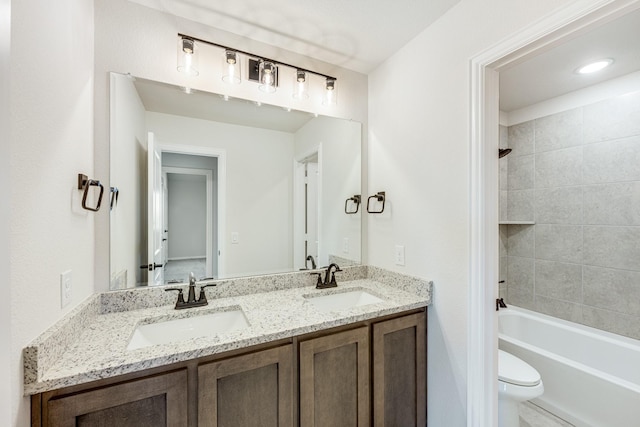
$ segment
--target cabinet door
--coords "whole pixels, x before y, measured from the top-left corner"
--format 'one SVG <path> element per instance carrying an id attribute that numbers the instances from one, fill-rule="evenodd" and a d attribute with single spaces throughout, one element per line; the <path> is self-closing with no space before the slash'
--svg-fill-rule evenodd
<path id="1" fill-rule="evenodd" d="M 305 341 L 300 343 L 299 365 L 300 369 L 300 425 L 306 427 L 334 427 L 349 426 L 368 427 L 370 423 L 370 394 L 369 335 L 367 326 Z"/>
<path id="2" fill-rule="evenodd" d="M 198 366 L 198 413 L 199 427 L 293 427 L 293 370 L 292 366 L 293 352 L 292 344 Z"/>
<path id="3" fill-rule="evenodd" d="M 378 323 L 373 325 L 373 382 L 374 408 L 373 415 L 375 427 L 388 426 L 426 426 L 426 316 L 424 312 Z"/>
<path id="4" fill-rule="evenodd" d="M 74 394 L 51 399 L 47 403 L 46 425 L 58 427 L 105 427 L 109 426 L 128 427 L 187 426 L 187 370 L 180 370 L 172 372 Z"/>

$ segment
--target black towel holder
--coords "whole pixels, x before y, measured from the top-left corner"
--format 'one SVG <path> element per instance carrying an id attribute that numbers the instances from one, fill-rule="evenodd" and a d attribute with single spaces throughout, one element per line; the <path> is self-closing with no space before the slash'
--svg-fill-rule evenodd
<path id="1" fill-rule="evenodd" d="M 104 192 L 104 186 L 97 180 L 89 179 L 86 175 L 82 174 L 78 174 L 78 190 L 83 190 L 82 205 L 83 209 L 95 212 L 99 211 L 101 204 L 102 199 Z M 87 206 L 87 199 L 90 187 L 95 186 L 100 188 L 98 199 L 95 207 Z"/>
<path id="2" fill-rule="evenodd" d="M 355 195 L 350 198 L 345 199 L 345 204 L 344 211 L 345 209 L 345 214 L 354 214 L 358 213 L 360 204 L 361 204 L 361 195 Z M 355 210 L 348 210 L 348 205 L 349 201 L 352 201 L 355 205 Z"/>
<path id="3" fill-rule="evenodd" d="M 119 190 L 118 187 L 110 187 L 110 210 L 113 210 L 114 206 L 117 206 L 119 194 Z"/>
<path id="4" fill-rule="evenodd" d="M 380 191 L 374 195 L 368 197 L 367 204 L 367 212 L 371 214 L 380 214 L 384 212 L 385 206 L 386 195 L 384 191 Z M 379 202 L 382 202 L 382 206 L 380 210 L 376 211 L 370 209 L 370 203 L 371 199 L 375 199 Z"/>

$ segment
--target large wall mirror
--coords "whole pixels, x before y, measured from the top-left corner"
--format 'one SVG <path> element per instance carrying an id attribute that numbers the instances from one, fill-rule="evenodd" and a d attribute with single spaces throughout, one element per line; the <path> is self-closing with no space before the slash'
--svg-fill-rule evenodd
<path id="1" fill-rule="evenodd" d="M 361 260 L 361 209 L 358 202 L 361 191 L 361 123 L 332 118 L 201 92 L 188 93 L 180 87 L 115 73 L 110 76 L 111 116 L 110 181 L 110 289 L 117 289 L 186 281 L 189 273 L 194 272 L 197 278 L 224 278 L 295 271 L 336 262 L 341 266 L 359 264 Z"/>

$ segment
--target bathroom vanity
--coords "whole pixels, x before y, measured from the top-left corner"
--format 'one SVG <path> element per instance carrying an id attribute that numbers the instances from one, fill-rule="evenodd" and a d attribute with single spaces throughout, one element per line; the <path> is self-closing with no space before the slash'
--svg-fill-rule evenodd
<path id="1" fill-rule="evenodd" d="M 131 426 L 201 426 L 246 425 L 276 426 L 391 425 L 426 425 L 426 309 L 431 299 L 431 283 L 370 267 L 347 268 L 337 289 L 317 290 L 313 285 L 315 279 L 306 272 L 221 281 L 211 290 L 207 307 L 174 311 L 171 302 L 175 296 L 163 292 L 162 287 L 106 293 L 93 298 L 46 332 L 25 350 L 25 392 L 32 395 L 32 426 L 83 426 L 106 425 Z M 142 325 L 197 317 L 227 310 L 242 310 L 249 325 L 209 336 L 127 349 L 134 331 Z M 373 299 L 355 300 L 340 307 L 338 303 L 356 294 L 368 295 Z"/>

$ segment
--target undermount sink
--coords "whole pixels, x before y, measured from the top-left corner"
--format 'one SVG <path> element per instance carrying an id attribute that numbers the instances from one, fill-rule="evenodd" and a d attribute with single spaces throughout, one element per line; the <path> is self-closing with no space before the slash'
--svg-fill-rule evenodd
<path id="1" fill-rule="evenodd" d="M 326 312 L 344 310 L 367 305 L 379 303 L 385 301 L 364 290 L 352 290 L 348 291 L 319 296 L 315 295 L 305 295 L 304 297 L 318 309 L 318 310 Z"/>
<path id="2" fill-rule="evenodd" d="M 126 350 L 132 350 L 160 344 L 166 344 L 180 342 L 201 337 L 210 337 L 246 328 L 249 324 L 244 313 L 240 308 L 226 311 L 218 311 L 199 314 L 184 318 L 164 320 L 153 323 L 144 324 L 136 326 Z"/>

